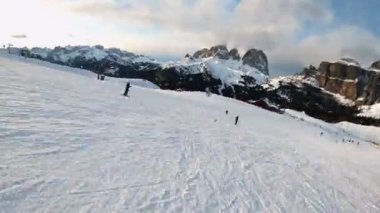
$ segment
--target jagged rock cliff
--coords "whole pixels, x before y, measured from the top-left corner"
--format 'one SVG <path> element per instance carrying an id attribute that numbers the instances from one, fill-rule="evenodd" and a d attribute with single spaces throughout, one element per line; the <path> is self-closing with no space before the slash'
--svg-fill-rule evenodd
<path id="1" fill-rule="evenodd" d="M 197 59 L 204 58 L 215 57 L 226 60 L 230 59 L 234 60 L 239 61 L 241 60 L 243 65 L 247 65 L 255 68 L 261 72 L 266 75 L 269 75 L 268 62 L 267 56 L 266 55 L 262 50 L 258 50 L 253 48 L 248 50 L 241 59 L 240 54 L 236 48 L 234 48 L 229 51 L 225 45 L 218 45 L 214 46 L 209 49 L 205 48 L 195 52 L 192 57 Z"/>
<path id="2" fill-rule="evenodd" d="M 358 63 L 353 63 L 346 60 L 342 60 L 335 62 L 323 62 L 320 64 L 316 78 L 318 81 L 320 86 L 328 91 L 339 94 L 351 100 L 356 102 L 356 104 L 361 105 L 365 104 L 370 105 L 380 101 L 380 71 L 373 69 L 365 69 L 361 67 Z"/>

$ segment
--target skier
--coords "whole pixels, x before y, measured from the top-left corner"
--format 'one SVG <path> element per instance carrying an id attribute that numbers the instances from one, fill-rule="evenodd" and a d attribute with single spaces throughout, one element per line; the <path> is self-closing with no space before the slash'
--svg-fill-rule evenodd
<path id="1" fill-rule="evenodd" d="M 229 111 L 227 110 L 225 112 L 227 115 Z"/>
<path id="2" fill-rule="evenodd" d="M 211 91 L 209 87 L 208 86 L 205 90 L 207 96 L 210 97 L 211 95 Z"/>
<path id="3" fill-rule="evenodd" d="M 235 119 L 235 125 L 237 125 L 239 118 L 239 116 L 236 116 Z"/>
<path id="4" fill-rule="evenodd" d="M 127 82 L 124 94 L 124 96 L 128 96 L 129 89 L 131 86 L 130 87 L 130 82 Z"/>

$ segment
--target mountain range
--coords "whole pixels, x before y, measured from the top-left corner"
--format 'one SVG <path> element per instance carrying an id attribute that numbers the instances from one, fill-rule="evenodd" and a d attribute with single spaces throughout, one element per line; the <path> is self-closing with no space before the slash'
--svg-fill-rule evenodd
<path id="1" fill-rule="evenodd" d="M 282 113 L 285 108 L 302 111 L 311 116 L 330 122 L 347 121 L 360 124 L 380 126 L 380 84 L 380 61 L 374 62 L 372 66 L 368 68 L 362 67 L 359 62 L 349 58 L 345 58 L 332 62 L 324 61 L 320 63 L 319 67 L 310 66 L 304 69 L 298 74 L 284 77 L 270 78 L 269 61 L 265 53 L 261 50 L 253 48 L 240 55 L 239 51 L 235 48 L 229 50 L 225 45 L 218 45 L 196 51 L 192 54 L 188 54 L 180 61 L 162 63 L 149 57 L 132 53 L 115 48 L 108 48 L 98 45 L 96 46 L 75 46 L 57 47 L 53 49 L 43 48 L 22 49 L 18 51 L 21 55 L 63 65 L 90 70 L 90 71 L 112 77 L 123 78 L 140 78 L 150 81 L 163 89 L 183 91 L 206 91 L 247 102 L 275 112 Z"/>

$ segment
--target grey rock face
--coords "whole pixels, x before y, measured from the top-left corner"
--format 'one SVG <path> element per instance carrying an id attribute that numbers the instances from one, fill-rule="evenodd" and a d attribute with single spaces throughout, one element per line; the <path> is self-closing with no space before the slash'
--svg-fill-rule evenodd
<path id="1" fill-rule="evenodd" d="M 372 68 L 380 70 L 380 60 L 379 60 L 375 62 L 371 65 L 371 69 Z"/>
<path id="2" fill-rule="evenodd" d="M 268 65 L 268 61 L 267 57 L 263 51 L 261 50 L 253 49 L 249 49 L 245 54 L 242 59 L 243 60 L 243 64 L 246 64 L 252 67 L 254 67 L 256 68 L 263 73 L 267 75 L 269 75 Z"/>
<path id="3" fill-rule="evenodd" d="M 229 53 L 229 56 L 234 60 L 240 61 L 241 57 L 240 54 L 236 48 L 232 49 L 231 49 Z"/>
<path id="4" fill-rule="evenodd" d="M 224 45 L 218 45 L 214 46 L 209 49 L 206 48 L 196 51 L 193 55 L 194 58 L 202 58 L 215 57 L 226 60 L 231 59 L 239 61 L 242 60 L 242 64 L 250 66 L 253 67 L 257 69 L 261 72 L 266 75 L 269 75 L 268 62 L 268 60 L 266 54 L 261 50 L 254 49 L 254 48 L 247 51 L 241 59 L 241 57 L 237 49 L 235 48 L 228 50 L 226 46 Z"/>
<path id="5" fill-rule="evenodd" d="M 208 56 L 209 54 L 209 50 L 207 48 L 203 48 L 203 49 L 196 51 L 193 55 L 194 58 L 206 58 L 210 56 Z"/>
<path id="6" fill-rule="evenodd" d="M 218 57 L 218 58 L 226 60 L 229 59 L 229 52 L 226 46 L 224 45 L 219 45 L 211 47 L 210 51 L 209 51 L 210 53 L 209 57 L 212 56 Z"/>
<path id="7" fill-rule="evenodd" d="M 336 62 L 338 63 L 322 62 L 319 67 L 317 76 L 316 77 L 321 87 L 327 90 L 327 91 L 339 94 L 353 101 L 355 101 L 359 104 L 368 104 L 370 105 L 380 101 L 380 72 L 365 69 L 359 66 L 353 66 L 342 63 Z"/>

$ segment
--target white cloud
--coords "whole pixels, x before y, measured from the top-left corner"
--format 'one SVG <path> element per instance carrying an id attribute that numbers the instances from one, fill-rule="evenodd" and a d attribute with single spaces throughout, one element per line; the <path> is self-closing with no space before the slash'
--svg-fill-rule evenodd
<path id="1" fill-rule="evenodd" d="M 292 42 L 295 33 L 302 28 L 303 22 L 312 22 L 318 24 L 329 24 L 332 20 L 332 14 L 328 8 L 329 4 L 327 0 L 316 2 L 312 0 L 243 0 L 233 7 L 235 0 L 201 0 L 189 1 L 183 0 L 179 1 L 165 0 L 158 1 L 154 0 L 143 0 L 139 1 L 128 0 L 124 1 L 82 1 L 69 5 L 70 10 L 78 13 L 109 20 L 123 25 L 150 29 L 154 35 L 128 34 L 128 40 L 124 42 L 124 46 L 130 50 L 156 54 L 183 55 L 187 52 L 192 52 L 200 48 L 222 43 L 244 50 L 253 47 L 262 49 L 269 54 Z M 154 34 L 158 28 L 160 33 Z"/>
<path id="2" fill-rule="evenodd" d="M 120 47 L 130 51 L 152 55 L 169 55 L 181 57 L 186 53 L 195 51 L 200 48 L 222 43 L 244 50 L 253 47 L 263 49 L 269 56 L 271 72 L 279 74 L 299 71 L 302 66 L 312 63 L 316 64 L 323 60 L 336 59 L 345 56 L 350 56 L 358 59 L 364 64 L 379 57 L 379 52 L 372 47 L 379 44 L 380 39 L 363 30 L 351 26 L 330 29 L 322 34 L 314 35 L 298 40 L 297 35 L 304 30 L 305 24 L 316 26 L 326 29 L 334 23 L 334 18 L 330 7 L 329 0 L 232 0 L 75 0 L 28 0 L 31 9 L 21 10 L 28 18 L 18 18 L 9 25 L 10 35 L 24 33 L 28 34 L 28 40 L 49 42 L 51 44 L 93 44 L 98 43 L 108 46 Z M 20 0 L 13 0 L 16 9 Z M 1 14 L 0 20 L 4 18 Z"/>
<path id="3" fill-rule="evenodd" d="M 94 0 L 96 1 L 86 2 L 81 1 L 70 5 L 70 10 L 102 19 L 107 18 L 125 25 L 144 26 L 144 27 L 154 29 L 158 27 L 166 31 L 169 37 L 172 32 L 189 34 L 190 33 L 202 43 L 205 34 L 212 35 L 212 43 L 230 43 L 239 46 L 245 47 L 254 45 L 264 49 L 271 49 L 275 45 L 283 42 L 291 37 L 295 31 L 299 30 L 303 21 L 312 21 L 318 23 L 330 21 L 332 16 L 330 12 L 326 9 L 328 2 L 323 0 L 318 2 L 311 0 L 242 0 L 235 8 L 231 7 L 236 0 L 195 0 L 191 2 L 184 0 L 175 1 L 169 0 L 146 0 L 104 1 Z"/>
<path id="4" fill-rule="evenodd" d="M 321 61 L 333 61 L 344 57 L 353 58 L 359 61 L 363 66 L 368 67 L 375 61 L 380 59 L 380 50 L 376 47 L 380 47 L 380 39 L 365 30 L 352 26 L 343 26 L 322 35 L 311 36 L 302 41 L 293 45 L 289 44 L 285 44 L 276 48 L 268 54 L 272 61 L 271 67 L 279 74 L 285 74 L 292 71 L 288 69 L 304 66 L 308 64 L 312 64 L 318 66 Z M 301 70 L 292 70 L 296 72 Z"/>

